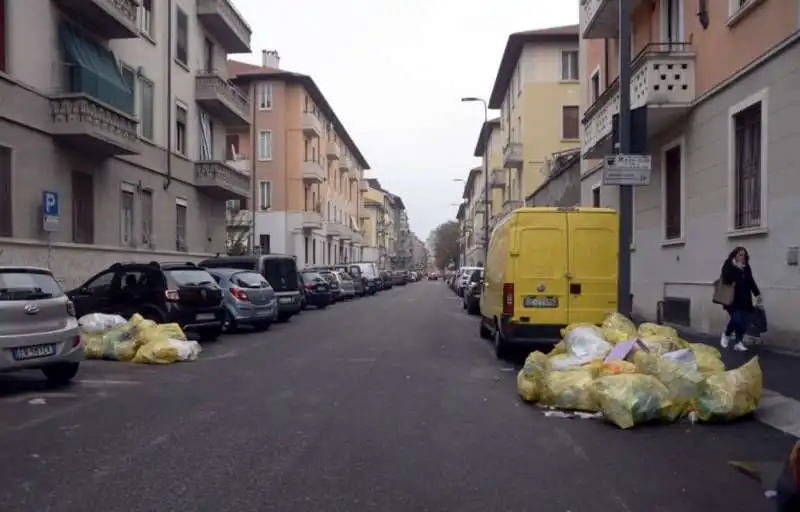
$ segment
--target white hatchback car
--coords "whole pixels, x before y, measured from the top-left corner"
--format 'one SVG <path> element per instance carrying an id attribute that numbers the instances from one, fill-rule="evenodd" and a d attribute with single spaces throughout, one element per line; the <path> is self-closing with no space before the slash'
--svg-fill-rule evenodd
<path id="1" fill-rule="evenodd" d="M 66 384 L 77 374 L 80 362 L 85 358 L 74 306 L 48 269 L 28 266 L 0 266 L 0 373 L 29 369 L 40 369 L 47 379 L 55 384 Z"/>

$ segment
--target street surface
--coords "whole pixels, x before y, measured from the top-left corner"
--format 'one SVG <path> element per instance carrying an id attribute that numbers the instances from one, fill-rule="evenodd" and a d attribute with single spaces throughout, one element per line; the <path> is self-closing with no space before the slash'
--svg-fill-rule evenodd
<path id="1" fill-rule="evenodd" d="M 38 374 L 0 377 L 0 502 L 4 512 L 331 511 L 396 511 L 645 512 L 772 511 L 774 506 L 758 485 L 727 466 L 730 460 L 783 459 L 795 438 L 754 420 L 715 426 L 680 424 L 621 431 L 598 420 L 549 418 L 516 398 L 514 365 L 495 361 L 488 343 L 478 338 L 477 320 L 463 312 L 460 303 L 441 281 L 424 281 L 318 311 L 311 310 L 265 333 L 228 336 L 208 345 L 198 362 L 159 367 L 95 361 L 86 363 L 74 385 L 57 391 L 42 388 Z"/>

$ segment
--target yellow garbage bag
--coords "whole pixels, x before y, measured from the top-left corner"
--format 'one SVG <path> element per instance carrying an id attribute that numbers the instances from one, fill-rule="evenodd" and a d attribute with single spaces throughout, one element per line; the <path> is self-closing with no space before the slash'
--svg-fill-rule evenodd
<path id="1" fill-rule="evenodd" d="M 85 332 L 81 333 L 81 338 L 85 354 L 88 359 L 100 359 L 116 361 L 130 361 L 134 356 L 138 347 L 136 341 L 132 336 L 132 332 L 129 325 L 128 324 L 112 329 L 106 332 Z"/>
<path id="2" fill-rule="evenodd" d="M 596 377 L 601 377 L 611 375 L 630 374 L 637 373 L 637 369 L 635 365 L 627 361 L 611 361 L 609 362 L 592 363 L 596 366 Z"/>
<path id="3" fill-rule="evenodd" d="M 598 404 L 591 392 L 591 386 L 594 381 L 595 369 L 588 367 L 581 367 L 562 371 L 552 371 L 547 374 L 545 385 L 541 398 L 541 404 L 561 409 L 594 412 L 598 412 Z"/>
<path id="4" fill-rule="evenodd" d="M 680 338 L 676 330 L 671 327 L 649 322 L 645 322 L 640 324 L 637 332 L 639 336 L 655 336 L 668 339 L 679 340 Z"/>
<path id="5" fill-rule="evenodd" d="M 604 417 L 622 429 L 630 428 L 635 425 L 664 418 L 665 414 L 671 405 L 667 388 L 653 376 L 641 374 L 621 374 L 602 377 L 595 380 L 591 388 L 592 394 L 597 402 Z"/>
<path id="6" fill-rule="evenodd" d="M 145 364 L 170 364 L 179 362 L 196 360 L 202 349 L 197 341 L 169 339 L 162 339 L 145 344 L 139 348 L 133 360 L 134 363 Z"/>
<path id="7" fill-rule="evenodd" d="M 637 358 L 637 370 L 641 373 L 656 377 L 667 389 L 671 405 L 665 413 L 666 419 L 674 421 L 688 413 L 692 406 L 693 401 L 699 396 L 701 386 L 705 379 L 698 370 L 694 355 L 689 349 L 682 349 L 682 357 L 678 359 L 652 354 L 644 354 Z"/>
<path id="8" fill-rule="evenodd" d="M 639 339 L 648 349 L 651 353 L 662 354 L 679 350 L 683 348 L 678 340 L 680 338 L 671 338 L 653 334 L 638 334 Z"/>
<path id="9" fill-rule="evenodd" d="M 721 359 L 721 355 L 718 349 L 712 346 L 699 343 L 701 344 L 690 344 L 689 348 L 695 355 L 699 372 L 704 375 L 716 374 L 724 372 L 726 368 L 724 363 Z"/>
<path id="10" fill-rule="evenodd" d="M 548 352 L 548 356 L 554 356 L 567 353 L 567 345 L 563 340 L 559 342 Z"/>
<path id="11" fill-rule="evenodd" d="M 550 365 L 550 361 L 547 355 L 539 351 L 535 351 L 528 356 L 522 369 L 518 374 L 517 379 L 517 390 L 520 397 L 524 400 L 530 402 L 538 401 L 544 389 L 546 378 Z"/>
<path id="12" fill-rule="evenodd" d="M 595 324 L 587 323 L 573 323 L 562 329 L 560 333 L 562 339 L 567 338 L 570 333 L 574 330 L 578 328 L 587 328 L 594 331 L 598 336 L 602 337 L 603 333 L 601 328 Z"/>
<path id="13" fill-rule="evenodd" d="M 738 368 L 711 375 L 707 377 L 694 404 L 698 417 L 702 421 L 730 421 L 750 414 L 758 407 L 763 391 L 763 376 L 757 356 Z"/>
<path id="14" fill-rule="evenodd" d="M 720 360 L 722 356 L 720 351 L 716 347 L 702 343 L 692 343 L 686 348 L 689 348 L 697 355 L 701 353 L 705 353 Z"/>
<path id="15" fill-rule="evenodd" d="M 166 324 L 159 324 L 158 328 L 162 335 L 170 339 L 182 340 L 186 340 L 188 339 L 185 333 L 177 323 L 170 323 Z"/>
<path id="16" fill-rule="evenodd" d="M 610 343 L 614 344 L 631 339 L 636 337 L 637 329 L 631 320 L 619 313 L 614 312 L 607 315 L 601 326 L 604 338 Z"/>

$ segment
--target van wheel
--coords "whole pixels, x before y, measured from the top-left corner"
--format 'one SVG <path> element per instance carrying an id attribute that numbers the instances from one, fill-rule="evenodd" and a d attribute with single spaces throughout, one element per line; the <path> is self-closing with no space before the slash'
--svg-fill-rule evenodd
<path id="1" fill-rule="evenodd" d="M 487 340 L 492 340 L 492 333 L 487 327 L 485 323 L 485 319 L 481 318 L 480 322 L 480 326 L 479 333 L 481 338 Z"/>
<path id="2" fill-rule="evenodd" d="M 510 348 L 508 344 L 502 335 L 501 329 L 496 325 L 494 336 L 494 349 L 497 360 L 506 360 L 509 358 Z"/>

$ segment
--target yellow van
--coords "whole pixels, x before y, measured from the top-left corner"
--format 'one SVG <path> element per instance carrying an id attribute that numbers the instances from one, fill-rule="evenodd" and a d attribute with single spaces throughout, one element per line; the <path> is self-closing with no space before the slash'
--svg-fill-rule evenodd
<path id="1" fill-rule="evenodd" d="M 617 309 L 619 221 L 615 210 L 603 208 L 577 208 L 531 207 L 518 209 L 502 219 L 492 232 L 484 272 L 484 285 L 480 301 L 480 336 L 493 341 L 497 358 L 505 358 L 511 345 L 539 343 L 551 344 L 557 342 L 562 328 L 573 322 L 601 323 L 606 313 Z"/>

